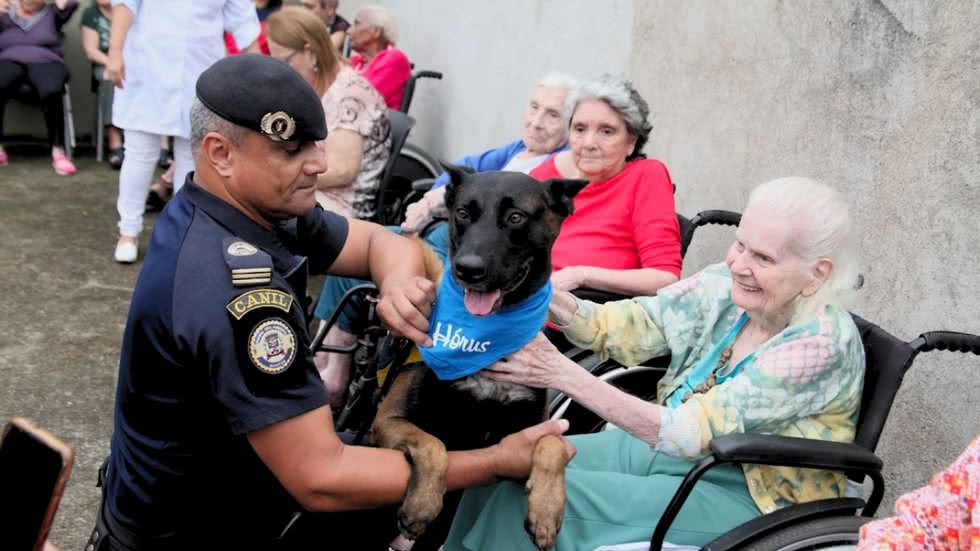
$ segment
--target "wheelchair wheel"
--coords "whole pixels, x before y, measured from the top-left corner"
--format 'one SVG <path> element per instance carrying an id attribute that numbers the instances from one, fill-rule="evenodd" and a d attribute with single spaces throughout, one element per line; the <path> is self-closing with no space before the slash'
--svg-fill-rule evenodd
<path id="1" fill-rule="evenodd" d="M 856 549 L 860 528 L 872 519 L 867 517 L 853 516 L 842 516 L 814 519 L 784 528 L 761 538 L 744 547 L 744 551 L 801 551 L 808 550 L 841 551 Z"/>

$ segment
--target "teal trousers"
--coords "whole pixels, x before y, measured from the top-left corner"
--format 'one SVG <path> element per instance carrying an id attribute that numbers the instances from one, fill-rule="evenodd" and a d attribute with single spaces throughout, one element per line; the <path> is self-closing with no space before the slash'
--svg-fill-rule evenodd
<path id="1" fill-rule="evenodd" d="M 557 538 L 556 551 L 590 551 L 602 545 L 648 541 L 658 521 L 678 486 L 694 463 L 652 451 L 649 445 L 621 430 L 611 430 L 598 433 L 569 437 L 579 451 L 566 470 L 566 503 L 563 523 Z M 524 484 L 505 480 L 494 485 L 466 490 L 443 551 L 537 551 L 523 527 L 528 512 Z M 762 514 L 750 496 L 742 469 L 731 464 L 714 468 L 701 478 L 674 521 L 666 539 L 671 543 L 701 546 L 735 527 Z"/>

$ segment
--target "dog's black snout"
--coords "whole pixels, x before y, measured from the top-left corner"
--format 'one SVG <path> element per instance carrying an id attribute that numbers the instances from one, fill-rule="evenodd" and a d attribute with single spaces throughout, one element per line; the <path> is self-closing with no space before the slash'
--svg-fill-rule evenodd
<path id="1" fill-rule="evenodd" d="M 454 267 L 455 275 L 462 281 L 469 283 L 478 283 L 486 279 L 488 273 L 486 264 L 482 258 L 476 255 L 470 254 L 465 254 L 457 257 L 454 261 Z"/>

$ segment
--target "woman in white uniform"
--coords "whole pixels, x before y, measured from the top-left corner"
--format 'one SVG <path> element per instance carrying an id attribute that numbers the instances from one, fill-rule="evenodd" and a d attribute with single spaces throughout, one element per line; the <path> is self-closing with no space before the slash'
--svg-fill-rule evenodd
<path id="1" fill-rule="evenodd" d="M 190 107 L 195 94 L 194 85 L 202 71 L 226 54 L 223 32 L 228 31 L 238 44 L 249 44 L 248 52 L 254 50 L 260 29 L 253 0 L 169 0 L 165 2 L 146 0 L 113 0 L 111 41 L 105 75 L 118 87 L 114 97 L 112 124 L 125 130 L 125 155 L 120 174 L 118 204 L 120 236 L 113 255 L 118 263 L 136 262 L 138 236 L 142 230 L 146 198 L 156 165 L 161 136 L 173 136 L 175 164 L 174 187 L 178 191 L 193 166 L 190 144 Z"/>

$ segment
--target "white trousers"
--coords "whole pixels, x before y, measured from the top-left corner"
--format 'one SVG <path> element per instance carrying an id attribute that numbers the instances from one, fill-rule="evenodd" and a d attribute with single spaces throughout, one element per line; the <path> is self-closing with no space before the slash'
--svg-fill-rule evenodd
<path id="1" fill-rule="evenodd" d="M 125 154 L 119 177 L 119 192 L 117 202 L 117 209 L 120 218 L 118 224 L 120 235 L 134 237 L 139 235 L 143 228 L 143 219 L 146 199 L 159 158 L 161 136 L 155 134 L 132 130 L 125 130 Z M 189 139 L 175 137 L 173 146 L 175 163 L 174 186 L 175 193 L 183 185 L 187 174 L 194 168 Z"/>

